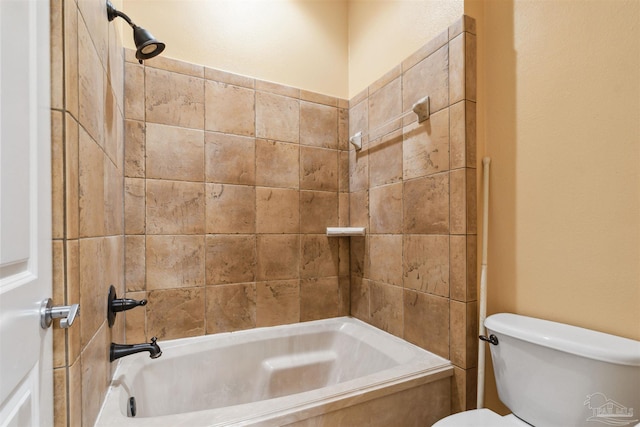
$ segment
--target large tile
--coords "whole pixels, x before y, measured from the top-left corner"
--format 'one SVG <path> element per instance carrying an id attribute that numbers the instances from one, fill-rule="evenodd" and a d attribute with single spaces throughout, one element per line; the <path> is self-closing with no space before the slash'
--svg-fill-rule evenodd
<path id="1" fill-rule="evenodd" d="M 254 136 L 255 132 L 255 94 L 254 90 L 209 80 L 205 84 L 205 129 L 209 131 L 213 131 L 239 135 Z"/>
<path id="2" fill-rule="evenodd" d="M 300 191 L 300 233 L 325 233 L 327 227 L 332 227 L 338 225 L 338 194 L 334 192 L 314 191 Z"/>
<path id="3" fill-rule="evenodd" d="M 125 277 L 126 291 L 128 292 L 143 291 L 146 289 L 146 240 L 145 236 L 141 235 L 139 236 L 125 236 Z"/>
<path id="4" fill-rule="evenodd" d="M 254 138 L 219 133 L 205 132 L 205 167 L 206 181 L 209 182 L 250 185 L 254 185 L 256 181 L 255 177 L 256 169 L 256 142 Z"/>
<path id="5" fill-rule="evenodd" d="M 476 193 L 476 173 L 475 169 L 464 168 L 451 171 L 450 178 L 450 230 L 452 234 L 463 234 L 467 233 L 476 234 L 477 224 Z"/>
<path id="6" fill-rule="evenodd" d="M 157 124 L 148 123 L 146 127 L 146 177 L 158 179 L 192 181 L 204 181 L 204 131 Z"/>
<path id="7" fill-rule="evenodd" d="M 403 333 L 403 292 L 402 288 L 374 281 L 371 281 L 369 286 L 370 302 L 370 314 L 371 324 L 377 327 L 397 336 L 402 337 Z"/>
<path id="8" fill-rule="evenodd" d="M 300 237 L 295 233 L 294 235 L 257 235 L 257 269 L 256 280 L 261 281 L 299 278 L 300 249 Z"/>
<path id="9" fill-rule="evenodd" d="M 79 240 L 66 240 L 66 304 L 80 304 L 80 263 Z M 74 323 L 77 323 L 76 327 L 67 329 L 67 365 L 71 365 L 79 358 L 82 344 L 81 338 L 82 320 L 79 316 Z"/>
<path id="10" fill-rule="evenodd" d="M 166 57 L 163 54 L 162 56 L 158 56 L 152 61 L 147 62 L 146 66 L 191 76 L 203 78 L 205 74 L 203 66 L 187 62 Z"/>
<path id="11" fill-rule="evenodd" d="M 464 99 L 476 101 L 476 35 L 464 32 L 450 40 L 449 45 L 450 60 L 449 71 L 450 85 L 449 92 L 450 102 L 454 103 Z"/>
<path id="12" fill-rule="evenodd" d="M 141 120 L 145 119 L 144 66 L 127 62 L 124 66 L 125 75 L 124 104 L 124 113 L 126 119 Z"/>
<path id="13" fill-rule="evenodd" d="M 205 229 L 205 192 L 204 183 L 197 183 L 159 180 L 146 180 L 146 200 L 147 234 L 203 234 Z"/>
<path id="14" fill-rule="evenodd" d="M 300 284 L 298 279 L 287 280 L 264 282 L 258 282 L 256 285 L 256 326 L 259 327 L 295 323 L 300 321 Z"/>
<path id="15" fill-rule="evenodd" d="M 369 244 L 370 237 L 350 237 L 350 271 L 352 277 L 362 277 L 369 278 L 370 273 Z"/>
<path id="16" fill-rule="evenodd" d="M 164 340 L 204 335 L 205 331 L 205 287 L 192 288 L 172 289 L 151 291 L 147 293 L 148 306 L 154 308 L 147 311 L 147 336 L 156 336 L 158 340 Z"/>
<path id="17" fill-rule="evenodd" d="M 469 101 L 461 101 L 450 106 L 450 168 L 453 169 L 465 167 L 476 168 L 476 104 Z"/>
<path id="18" fill-rule="evenodd" d="M 64 101 L 66 110 L 77 119 L 78 115 L 79 94 L 78 93 L 79 86 L 78 63 L 78 11 L 74 0 L 63 0 L 64 22 L 63 36 L 64 38 L 64 78 L 65 82 L 64 87 L 65 98 Z"/>
<path id="19" fill-rule="evenodd" d="M 464 369 L 454 366 L 454 375 L 451 382 L 451 412 L 456 413 L 474 409 L 476 408 L 477 400 L 477 368 Z"/>
<path id="20" fill-rule="evenodd" d="M 283 96 L 262 92 L 256 92 L 256 137 L 294 143 L 299 142 L 299 125 L 300 113 L 299 100 Z"/>
<path id="21" fill-rule="evenodd" d="M 338 151 L 319 148 L 301 146 L 300 151 L 300 188 L 309 190 L 338 191 Z"/>
<path id="22" fill-rule="evenodd" d="M 100 62 L 106 66 L 108 55 L 108 27 L 113 25 L 109 21 L 104 19 L 106 8 L 100 1 L 90 0 L 78 0 L 76 3 L 80 12 L 79 19 L 85 21 L 88 31 L 91 35 L 92 42 L 95 46 Z"/>
<path id="23" fill-rule="evenodd" d="M 249 77 L 236 74 L 224 71 L 211 68 L 205 67 L 204 72 L 205 77 L 207 80 L 211 80 L 236 86 L 249 88 L 254 89 L 255 87 L 255 79 Z"/>
<path id="24" fill-rule="evenodd" d="M 448 46 L 445 45 L 405 72 L 403 76 L 403 111 L 411 108 L 414 103 L 426 96 L 430 96 L 430 109 L 432 113 L 436 112 L 449 105 L 449 63 Z"/>
<path id="25" fill-rule="evenodd" d="M 54 306 L 66 305 L 65 284 L 65 271 L 66 267 L 65 263 L 64 244 L 63 240 L 52 240 L 52 298 Z M 59 368 L 66 365 L 66 359 L 65 330 L 60 328 L 53 328 L 53 368 Z"/>
<path id="26" fill-rule="evenodd" d="M 341 298 L 338 277 L 332 277 L 330 278 L 313 278 L 301 280 L 300 285 L 300 321 L 308 321 L 334 317 L 339 316 L 340 312 Z"/>
<path id="27" fill-rule="evenodd" d="M 104 142 L 104 130 L 103 123 L 105 115 L 105 73 L 88 31 L 81 18 L 78 27 L 78 76 L 79 86 L 78 90 L 79 96 L 79 122 L 87 131 L 96 142 L 102 146 Z"/>
<path id="28" fill-rule="evenodd" d="M 66 229 L 65 233 L 67 238 L 72 239 L 78 238 L 79 234 L 79 217 L 80 213 L 79 206 L 79 191 L 80 187 L 79 180 L 80 167 L 79 160 L 79 128 L 78 124 L 68 112 L 65 116 L 65 175 L 64 181 L 65 189 L 65 221 Z M 85 146 L 85 152 L 89 150 Z"/>
<path id="29" fill-rule="evenodd" d="M 341 227 L 345 226 L 349 226 L 349 208 L 350 210 L 349 201 L 349 193 L 345 192 L 339 192 L 338 195 L 338 222 Z"/>
<path id="30" fill-rule="evenodd" d="M 399 64 L 388 71 L 381 77 L 369 85 L 368 89 L 370 96 L 374 96 L 376 92 L 393 82 L 401 76 L 402 70 Z"/>
<path id="31" fill-rule="evenodd" d="M 256 140 L 256 185 L 275 187 L 299 188 L 299 163 L 300 149 L 298 145 L 264 140 Z"/>
<path id="32" fill-rule="evenodd" d="M 69 383 L 68 392 L 68 425 L 73 426 L 78 426 L 82 425 L 82 364 L 79 357 L 68 369 L 68 385 Z"/>
<path id="33" fill-rule="evenodd" d="M 399 182 L 394 184 L 373 188 L 369 191 L 370 205 L 370 233 L 381 233 L 394 234 L 402 233 L 403 208 L 402 191 L 403 190 L 402 183 Z"/>
<path id="34" fill-rule="evenodd" d="M 366 322 L 370 322 L 370 314 L 369 310 L 370 300 L 370 280 L 355 276 L 351 278 L 350 289 L 350 315 Z"/>
<path id="35" fill-rule="evenodd" d="M 230 283 L 236 283 L 251 282 L 255 281 L 256 275 L 256 239 L 255 235 L 208 235 L 206 238 L 206 281 L 207 285 L 214 285 Z"/>
<path id="36" fill-rule="evenodd" d="M 64 167 L 64 114 L 61 112 L 51 110 L 51 207 L 52 239 L 62 239 L 64 236 L 64 206 L 65 202 L 64 197 L 65 178 Z"/>
<path id="37" fill-rule="evenodd" d="M 450 378 L 444 378 L 436 381 L 399 391 L 390 395 L 385 395 L 338 410 L 322 414 L 286 425 L 290 427 L 318 427 L 322 426 L 341 427 L 363 426 L 372 427 L 386 427 L 391 426 L 414 427 L 431 426 L 437 421 L 450 414 Z"/>
<path id="38" fill-rule="evenodd" d="M 53 409 L 54 423 L 54 427 L 66 427 L 68 418 L 67 413 L 67 370 L 65 366 L 64 368 L 58 368 L 53 370 L 53 401 L 54 405 Z"/>
<path id="39" fill-rule="evenodd" d="M 401 181 L 403 176 L 403 138 L 401 130 L 398 130 L 386 135 L 380 139 L 371 143 L 369 149 L 369 185 L 372 187 Z"/>
<path id="40" fill-rule="evenodd" d="M 145 180 L 140 178 L 125 178 L 124 183 L 124 208 L 125 234 L 145 234 Z"/>
<path id="41" fill-rule="evenodd" d="M 404 289 L 404 339 L 409 341 L 425 349 L 445 358 L 449 359 L 449 299 L 411 290 Z"/>
<path id="42" fill-rule="evenodd" d="M 449 177 L 447 172 L 404 182 L 404 217 L 403 224 L 405 233 L 418 234 L 444 234 L 449 232 Z"/>
<path id="43" fill-rule="evenodd" d="M 252 186 L 221 184 L 206 184 L 206 232 L 211 234 L 224 233 L 232 234 L 243 233 L 254 233 L 256 229 L 256 188 Z"/>
<path id="44" fill-rule="evenodd" d="M 403 176 L 405 180 L 429 175 L 449 170 L 449 109 L 447 108 L 433 114 L 429 120 L 419 124 L 416 122 L 404 128 L 403 155 Z"/>
<path id="45" fill-rule="evenodd" d="M 343 150 L 349 150 L 349 110 L 345 108 L 338 108 L 338 149 Z"/>
<path id="46" fill-rule="evenodd" d="M 296 98 L 300 98 L 300 89 L 294 87 L 268 81 L 260 80 L 255 80 L 255 86 L 256 90 L 263 92 L 267 92 L 271 94 L 281 95 L 287 97 Z"/>
<path id="47" fill-rule="evenodd" d="M 98 415 L 103 400 L 107 390 L 110 378 L 109 348 L 109 330 L 105 320 L 100 329 L 89 343 L 85 347 L 81 356 L 82 378 L 81 376 L 82 392 L 81 398 L 82 404 L 82 425 L 93 425 Z"/>
<path id="48" fill-rule="evenodd" d="M 256 326 L 256 287 L 255 283 L 249 283 L 245 284 L 236 284 L 206 287 L 206 333 L 209 334 L 223 332 L 228 332 L 253 328 Z"/>
<path id="49" fill-rule="evenodd" d="M 351 192 L 349 194 L 349 212 L 350 220 L 349 225 L 355 227 L 369 227 L 369 197 L 370 191 L 364 190 L 363 191 Z"/>
<path id="50" fill-rule="evenodd" d="M 372 92 L 370 87 L 370 94 L 368 99 L 369 105 L 369 140 L 375 139 L 401 127 L 402 121 L 399 116 L 403 110 L 402 101 L 402 82 L 400 78 L 396 78 L 375 92 Z"/>
<path id="51" fill-rule="evenodd" d="M 305 278 L 330 277 L 339 275 L 339 239 L 328 237 L 324 234 L 316 235 L 309 234 L 300 236 L 301 245 L 300 266 L 300 277 Z"/>
<path id="52" fill-rule="evenodd" d="M 104 230 L 106 235 L 120 235 L 124 233 L 124 217 L 123 213 L 124 201 L 124 179 L 122 173 L 122 169 L 120 169 L 107 157 L 103 156 L 104 166 Z"/>
<path id="53" fill-rule="evenodd" d="M 333 149 L 338 149 L 338 109 L 334 107 L 304 101 L 300 103 L 300 144 Z"/>
<path id="54" fill-rule="evenodd" d="M 81 237 L 86 237 L 104 235 L 105 216 L 104 153 L 91 137 L 81 128 L 79 142 L 79 233 Z"/>
<path id="55" fill-rule="evenodd" d="M 204 79 L 152 68 L 145 67 L 145 107 L 146 121 L 149 122 L 204 130 Z"/>
<path id="56" fill-rule="evenodd" d="M 348 117 L 349 124 L 348 129 L 348 136 L 350 137 L 361 131 L 363 135 L 368 135 L 369 129 L 369 107 L 368 98 L 364 97 L 362 100 L 350 107 Z M 349 144 L 349 150 L 354 150 L 353 146 Z"/>
<path id="57" fill-rule="evenodd" d="M 120 170 L 122 163 L 122 153 L 118 151 L 124 147 L 123 140 L 123 118 L 118 107 L 114 89 L 108 79 L 105 85 L 103 126 L 103 147 L 105 152 L 114 164 L 117 164 Z"/>
<path id="58" fill-rule="evenodd" d="M 201 235 L 183 236 L 155 236 L 151 235 L 146 237 L 146 278 L 147 284 L 146 289 L 149 291 L 161 289 L 192 287 L 205 286 L 205 237 Z"/>
<path id="59" fill-rule="evenodd" d="M 298 233 L 300 229 L 299 200 L 300 196 L 298 190 L 290 189 L 270 188 L 258 187 L 256 190 L 256 231 L 259 233 Z"/>
<path id="60" fill-rule="evenodd" d="M 124 172 L 126 177 L 145 178 L 146 154 L 145 144 L 146 138 L 146 126 L 144 122 L 132 120 L 125 120 L 125 127 L 124 131 L 125 135 L 124 166 Z"/>
<path id="61" fill-rule="evenodd" d="M 354 150 L 349 150 L 349 187 L 350 191 L 359 191 L 367 189 L 369 186 L 369 153 L 363 149 L 358 151 Z"/>
<path id="62" fill-rule="evenodd" d="M 370 235 L 370 278 L 376 281 L 397 286 L 403 286 L 402 278 L 403 274 L 402 269 L 402 235 L 380 234 L 380 235 Z"/>
<path id="63" fill-rule="evenodd" d="M 466 303 L 451 300 L 450 303 L 450 360 L 455 365 L 466 369 L 476 367 L 477 363 L 478 336 L 477 305 L 475 301 Z"/>
<path id="64" fill-rule="evenodd" d="M 338 153 L 338 189 L 340 192 L 344 192 L 348 193 L 349 189 L 349 152 L 341 150 Z"/>
<path id="65" fill-rule="evenodd" d="M 305 90 L 301 89 L 300 92 L 300 99 L 303 101 L 307 101 L 313 103 L 320 104 L 333 107 L 339 107 L 339 99 L 331 96 L 326 95 Z"/>
<path id="66" fill-rule="evenodd" d="M 449 273 L 449 235 L 405 235 L 403 245 L 403 257 L 404 287 L 441 296 L 448 297 L 450 284 Z"/>

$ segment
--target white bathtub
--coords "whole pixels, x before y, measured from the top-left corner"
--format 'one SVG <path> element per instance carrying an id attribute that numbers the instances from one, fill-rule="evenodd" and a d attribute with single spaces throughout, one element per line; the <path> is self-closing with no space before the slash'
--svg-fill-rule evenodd
<path id="1" fill-rule="evenodd" d="M 95 426 L 155 426 L 217 426 L 350 425 L 407 425 L 426 426 L 450 413 L 450 378 L 454 370 L 450 362 L 353 318 L 344 317 L 310 322 L 160 342 L 163 353 L 159 359 L 151 360 L 146 352 L 121 358 Z M 133 395 L 136 401 L 137 413 L 135 417 L 128 416 L 129 400 Z M 407 419 L 392 418 L 393 413 Z"/>

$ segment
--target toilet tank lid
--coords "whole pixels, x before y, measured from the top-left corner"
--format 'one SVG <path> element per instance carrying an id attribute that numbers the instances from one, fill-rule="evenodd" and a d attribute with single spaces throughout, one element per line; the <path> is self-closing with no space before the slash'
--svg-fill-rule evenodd
<path id="1" fill-rule="evenodd" d="M 587 358 L 621 365 L 640 366 L 640 341 L 625 338 L 596 331 L 560 323 L 509 313 L 500 313 L 486 317 L 485 326 L 488 330 L 535 344 Z"/>

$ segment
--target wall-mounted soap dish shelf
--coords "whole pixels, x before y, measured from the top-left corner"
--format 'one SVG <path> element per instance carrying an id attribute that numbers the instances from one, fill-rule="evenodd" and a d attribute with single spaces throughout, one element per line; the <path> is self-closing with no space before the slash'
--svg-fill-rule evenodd
<path id="1" fill-rule="evenodd" d="M 334 236 L 338 237 L 345 236 L 363 236 L 367 233 L 365 227 L 327 227 L 326 232 L 326 236 Z"/>

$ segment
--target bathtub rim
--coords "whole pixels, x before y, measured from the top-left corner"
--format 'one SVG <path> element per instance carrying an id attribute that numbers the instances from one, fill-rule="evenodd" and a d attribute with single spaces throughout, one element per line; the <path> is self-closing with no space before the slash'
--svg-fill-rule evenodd
<path id="1" fill-rule="evenodd" d="M 339 325 L 328 329 L 340 330 L 340 325 L 351 323 L 404 346 L 409 344 L 415 352 L 424 353 L 426 357 L 407 365 L 399 366 L 365 376 L 378 379 L 357 388 L 352 387 L 360 378 L 322 388 L 287 396 L 219 408 L 176 414 L 138 418 L 125 417 L 121 409 L 119 394 L 123 392 L 119 385 L 119 375 L 123 369 L 136 369 L 131 366 L 137 360 L 129 359 L 120 359 L 116 365 L 95 424 L 96 427 L 114 425 L 108 422 L 117 419 L 118 423 L 124 426 L 147 426 L 156 425 L 160 421 L 176 426 L 208 427 L 232 425 L 236 426 L 256 425 L 273 426 L 276 420 L 282 423 L 289 423 L 345 408 L 381 397 L 417 387 L 453 376 L 453 366 L 450 361 L 372 325 L 350 316 L 338 317 L 237 331 L 168 340 L 159 342 L 163 348 L 178 348 L 211 340 L 255 335 L 259 336 L 261 331 L 277 329 L 285 331 L 308 328 L 317 325 Z M 388 378 L 390 370 L 406 370 L 408 366 L 414 367 L 412 371 Z M 284 400 L 296 396 L 298 400 L 282 408 Z M 251 404 L 251 413 L 245 416 L 239 410 Z M 184 418 L 189 413 L 189 421 L 183 424 L 179 418 Z M 139 358 L 141 364 L 145 364 L 147 358 Z M 332 388 L 331 393 L 326 393 L 326 388 Z M 115 411 L 119 416 L 109 417 Z"/>

